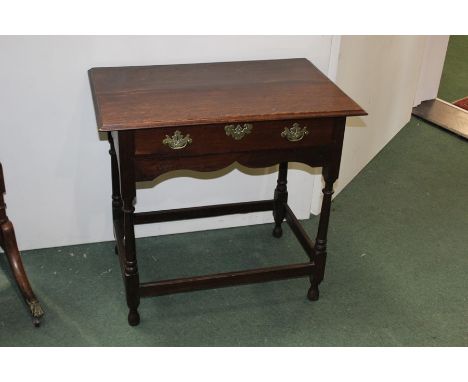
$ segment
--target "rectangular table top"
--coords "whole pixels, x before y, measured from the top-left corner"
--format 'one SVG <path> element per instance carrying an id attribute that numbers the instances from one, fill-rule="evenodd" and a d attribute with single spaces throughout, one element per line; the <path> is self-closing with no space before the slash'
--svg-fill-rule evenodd
<path id="1" fill-rule="evenodd" d="M 283 59 L 275 60 L 169 65 L 93 68 L 89 70 L 89 75 L 99 131 L 106 131 L 220 123 L 279 120 L 295 118 L 332 117 L 366 115 L 365 111 L 306 59 Z"/>

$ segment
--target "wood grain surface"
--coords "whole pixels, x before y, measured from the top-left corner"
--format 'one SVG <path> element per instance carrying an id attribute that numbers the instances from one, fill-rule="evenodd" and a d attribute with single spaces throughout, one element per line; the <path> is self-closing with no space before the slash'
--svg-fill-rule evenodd
<path id="1" fill-rule="evenodd" d="M 351 99 L 313 65 L 307 59 L 284 59 L 278 60 L 147 66 L 95 68 L 89 70 L 89 75 L 96 113 L 97 124 L 100 131 L 105 131 L 219 123 L 262 121 L 331 116 L 329 117 L 366 115 L 362 108 Z"/>

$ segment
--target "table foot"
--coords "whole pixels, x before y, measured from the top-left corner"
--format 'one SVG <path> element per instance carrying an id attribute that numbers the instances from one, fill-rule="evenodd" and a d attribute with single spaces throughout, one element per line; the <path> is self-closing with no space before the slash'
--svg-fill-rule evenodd
<path id="1" fill-rule="evenodd" d="M 128 316 L 128 321 L 129 325 L 133 326 L 137 326 L 140 322 L 140 316 L 137 310 L 130 310 Z"/>
<path id="2" fill-rule="evenodd" d="M 114 246 L 114 252 L 117 256 L 118 254 L 118 247 L 116 243 Z"/>
<path id="3" fill-rule="evenodd" d="M 282 232 L 282 227 L 280 226 L 275 226 L 273 232 L 274 233 L 272 233 L 275 238 L 280 238 L 282 236 L 283 230 Z"/>
<path id="4" fill-rule="evenodd" d="M 31 312 L 33 325 L 36 327 L 39 327 L 41 322 L 40 320 L 44 314 L 44 312 L 39 302 L 36 300 L 31 301 L 27 300 L 27 303 L 29 307 Z"/>
<path id="5" fill-rule="evenodd" d="M 317 301 L 319 298 L 319 290 L 318 286 L 311 286 L 308 291 L 307 296 L 307 298 L 311 301 Z"/>

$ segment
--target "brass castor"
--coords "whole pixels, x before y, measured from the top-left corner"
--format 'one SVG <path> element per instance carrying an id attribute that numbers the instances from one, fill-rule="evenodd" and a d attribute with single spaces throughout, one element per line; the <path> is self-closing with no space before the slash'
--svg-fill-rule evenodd
<path id="1" fill-rule="evenodd" d="M 32 300 L 34 301 L 27 301 L 28 304 L 31 312 L 33 325 L 36 327 L 40 327 L 41 321 L 40 321 L 42 317 L 44 314 L 44 312 L 40 304 L 37 300 Z"/>

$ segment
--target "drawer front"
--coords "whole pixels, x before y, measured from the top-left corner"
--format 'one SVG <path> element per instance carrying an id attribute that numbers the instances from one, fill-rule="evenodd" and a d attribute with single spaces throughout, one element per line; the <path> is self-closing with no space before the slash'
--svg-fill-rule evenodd
<path id="1" fill-rule="evenodd" d="M 137 156 L 154 155 L 164 157 L 194 156 L 225 153 L 237 153 L 262 150 L 283 150 L 308 147 L 327 146 L 333 143 L 334 118 L 317 118 L 316 119 L 255 122 L 189 126 L 148 129 L 135 132 L 135 152 Z"/>

